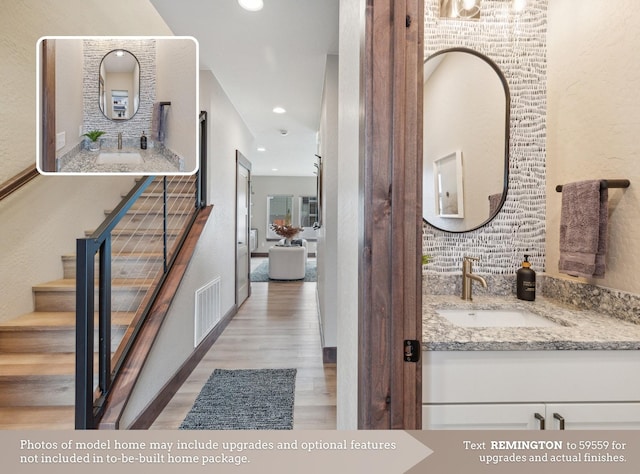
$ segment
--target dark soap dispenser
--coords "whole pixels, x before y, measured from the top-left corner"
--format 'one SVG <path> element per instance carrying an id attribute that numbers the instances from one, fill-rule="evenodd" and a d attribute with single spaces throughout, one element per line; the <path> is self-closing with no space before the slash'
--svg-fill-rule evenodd
<path id="1" fill-rule="evenodd" d="M 146 150 L 147 148 L 147 138 L 144 132 L 144 130 L 140 139 L 140 145 L 141 149 Z"/>
<path id="2" fill-rule="evenodd" d="M 531 269 L 531 263 L 528 261 L 529 255 L 524 255 L 525 259 L 521 267 L 517 272 L 517 298 L 522 300 L 531 301 L 535 301 L 536 283 L 536 275 L 535 271 Z"/>

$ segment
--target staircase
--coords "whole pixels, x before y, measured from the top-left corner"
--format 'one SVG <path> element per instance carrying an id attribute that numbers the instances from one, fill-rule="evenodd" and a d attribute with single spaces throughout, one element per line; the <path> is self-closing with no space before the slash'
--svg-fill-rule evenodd
<path id="1" fill-rule="evenodd" d="M 34 311 L 0 323 L 0 429 L 74 429 L 75 366 L 75 283 L 76 255 L 63 255 L 63 278 L 33 286 Z M 162 201 L 162 187 L 153 182 L 130 209 L 112 234 L 112 354 L 116 351 L 143 298 L 164 266 L 163 249 L 163 215 L 155 210 Z M 172 248 L 194 208 L 193 177 L 173 179 L 170 186 L 172 192 L 167 233 L 168 249 Z"/>

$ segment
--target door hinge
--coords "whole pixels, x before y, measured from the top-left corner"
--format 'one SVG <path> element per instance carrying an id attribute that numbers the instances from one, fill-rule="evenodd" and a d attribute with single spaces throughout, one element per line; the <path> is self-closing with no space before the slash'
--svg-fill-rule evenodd
<path id="1" fill-rule="evenodd" d="M 404 362 L 418 362 L 420 359 L 420 351 L 421 353 L 420 341 L 416 340 L 404 340 Z"/>
<path id="2" fill-rule="evenodd" d="M 406 15 L 406 27 L 409 28 L 411 26 L 412 20 L 410 15 Z"/>

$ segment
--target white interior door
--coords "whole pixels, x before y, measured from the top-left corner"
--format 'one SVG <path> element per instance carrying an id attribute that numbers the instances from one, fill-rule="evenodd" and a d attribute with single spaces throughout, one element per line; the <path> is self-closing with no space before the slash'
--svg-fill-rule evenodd
<path id="1" fill-rule="evenodd" d="M 238 152 L 237 171 L 236 221 L 236 303 L 238 307 L 247 299 L 250 294 L 250 182 L 250 166 L 242 156 Z"/>

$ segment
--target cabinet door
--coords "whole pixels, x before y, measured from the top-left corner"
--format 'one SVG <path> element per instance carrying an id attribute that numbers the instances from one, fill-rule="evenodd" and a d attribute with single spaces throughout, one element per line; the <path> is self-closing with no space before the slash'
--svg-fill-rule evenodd
<path id="1" fill-rule="evenodd" d="M 569 403 L 565 404 L 546 404 L 547 429 L 560 429 L 560 421 L 553 414 L 557 414 L 564 418 L 564 430 L 597 430 L 601 429 L 630 430 L 640 430 L 640 403 Z"/>
<path id="2" fill-rule="evenodd" d="M 535 415 L 539 414 L 542 418 L 545 413 L 545 404 L 482 404 L 430 405 L 425 404 L 422 409 L 423 425 L 423 430 L 529 430 L 542 429 L 541 420 L 536 419 Z"/>

